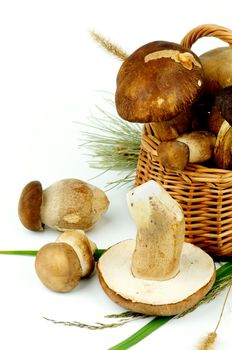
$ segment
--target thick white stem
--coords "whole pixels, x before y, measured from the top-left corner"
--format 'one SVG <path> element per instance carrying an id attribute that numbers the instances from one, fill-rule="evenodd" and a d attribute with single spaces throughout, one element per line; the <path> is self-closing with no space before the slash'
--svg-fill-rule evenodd
<path id="1" fill-rule="evenodd" d="M 185 223 L 183 211 L 180 206 L 168 193 L 163 187 L 151 179 L 146 183 L 141 185 L 129 192 L 127 197 L 128 201 L 128 206 L 132 217 L 137 227 L 136 247 L 133 254 L 131 267 L 133 275 L 137 278 L 159 280 L 166 280 L 172 278 L 178 273 L 181 253 L 184 240 L 185 230 Z"/>

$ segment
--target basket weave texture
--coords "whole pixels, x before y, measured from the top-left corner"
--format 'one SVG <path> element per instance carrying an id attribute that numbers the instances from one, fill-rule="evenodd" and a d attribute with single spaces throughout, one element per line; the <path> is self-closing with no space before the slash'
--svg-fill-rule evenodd
<path id="1" fill-rule="evenodd" d="M 170 194 L 175 199 L 180 203 L 185 214 L 186 230 L 186 242 L 192 243 L 200 247 L 213 256 L 217 257 L 228 256 L 232 256 L 232 171 L 214 168 L 210 168 L 197 164 L 190 164 L 181 172 L 173 172 L 165 170 L 161 164 L 157 152 L 157 147 L 160 142 L 154 135 L 154 126 L 151 122 L 150 124 L 145 124 L 142 135 L 140 153 L 138 161 L 135 184 L 139 185 L 151 179 L 155 180 L 161 184 Z M 226 28 L 215 25 L 202 25 L 195 28 L 184 37 L 181 44 L 187 48 L 191 48 L 192 44 L 201 37 L 206 36 L 214 36 L 232 45 L 232 32 Z"/>

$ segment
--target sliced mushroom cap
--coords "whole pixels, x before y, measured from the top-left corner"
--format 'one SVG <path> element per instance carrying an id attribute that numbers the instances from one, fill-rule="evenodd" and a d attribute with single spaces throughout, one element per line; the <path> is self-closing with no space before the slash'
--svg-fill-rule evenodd
<path id="1" fill-rule="evenodd" d="M 227 46 L 228 47 L 220 47 L 209 51 L 203 54 L 199 57 L 204 69 L 205 75 L 205 90 L 210 94 L 214 96 L 223 88 L 232 85 L 232 51 L 231 47 Z"/>
<path id="2" fill-rule="evenodd" d="M 63 233 L 57 238 L 56 242 L 63 242 L 69 244 L 74 250 L 78 256 L 79 258 L 82 270 L 82 277 L 87 277 L 93 272 L 95 265 L 94 257 L 93 256 L 93 252 L 97 249 L 96 244 L 88 239 L 84 231 L 82 230 L 73 230 L 71 231 L 67 231 Z"/>
<path id="3" fill-rule="evenodd" d="M 48 288 L 54 291 L 59 292 L 66 292 L 70 291 L 77 286 L 81 278 L 82 271 L 80 262 L 78 257 L 76 253 L 73 248 L 69 245 L 65 243 L 49 243 L 42 247 L 38 252 L 36 256 L 35 265 L 36 272 L 39 278 L 44 285 Z"/>
<path id="4" fill-rule="evenodd" d="M 101 285 L 108 296 L 119 305 L 129 310 L 149 315 L 157 315 L 166 316 L 175 315 L 183 312 L 195 305 L 202 297 L 206 295 L 214 283 L 216 274 L 214 263 L 211 257 L 198 247 L 188 243 L 184 243 L 181 258 L 180 267 L 180 271 L 175 277 L 165 281 L 146 280 L 134 277 L 131 271 L 131 263 L 133 252 L 135 248 L 135 240 L 126 240 L 115 245 L 108 249 L 100 258 L 97 267 L 98 274 Z"/>
<path id="5" fill-rule="evenodd" d="M 34 231 L 43 231 L 43 225 L 41 221 L 40 214 L 40 210 L 42 203 L 42 194 L 43 192 L 41 183 L 38 181 L 32 181 L 26 185 L 23 189 L 19 199 L 18 208 L 18 213 L 21 223 L 28 229 Z"/>
<path id="6" fill-rule="evenodd" d="M 214 149 L 214 161 L 217 167 L 223 169 L 230 169 L 232 166 L 232 128 L 229 123 L 225 120 L 222 124 L 217 136 L 216 143 Z"/>
<path id="7" fill-rule="evenodd" d="M 117 80 L 117 86 L 115 100 L 118 113 L 121 117 L 129 121 L 142 123 L 163 121 L 172 119 L 178 114 L 187 109 L 196 99 L 202 90 L 204 78 L 202 66 L 199 59 L 192 51 L 185 48 L 178 44 L 164 41 L 155 41 L 142 46 L 129 56 L 123 63 L 118 73 Z"/>

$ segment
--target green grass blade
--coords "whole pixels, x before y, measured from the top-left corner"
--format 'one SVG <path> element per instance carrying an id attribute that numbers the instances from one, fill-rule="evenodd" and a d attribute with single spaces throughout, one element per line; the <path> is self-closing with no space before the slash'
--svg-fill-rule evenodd
<path id="1" fill-rule="evenodd" d="M 139 330 L 131 336 L 127 338 L 127 339 L 108 349 L 109 350 L 125 350 L 131 347 L 139 342 L 149 335 L 164 324 L 168 322 L 172 317 L 172 316 L 168 317 L 157 317 L 153 319 Z"/>
<path id="2" fill-rule="evenodd" d="M 94 260 L 97 261 L 98 261 L 100 257 L 105 251 L 105 249 L 96 249 L 94 253 Z"/>
<path id="3" fill-rule="evenodd" d="M 216 283 L 217 281 L 217 280 L 221 279 L 221 278 L 230 274 L 232 274 L 232 262 L 228 262 L 226 263 L 219 268 L 217 270 Z"/>
<path id="4" fill-rule="evenodd" d="M 14 255 L 31 256 L 36 256 L 38 250 L 0 250 L 0 254 L 10 255 Z M 105 250 L 106 249 L 96 249 L 96 251 L 94 253 L 94 257 L 95 261 L 99 261 L 98 260 L 102 254 Z"/>
<path id="5" fill-rule="evenodd" d="M 0 250 L 0 254 L 13 255 L 17 255 L 32 256 L 36 256 L 36 255 L 38 251 L 36 250 Z"/>

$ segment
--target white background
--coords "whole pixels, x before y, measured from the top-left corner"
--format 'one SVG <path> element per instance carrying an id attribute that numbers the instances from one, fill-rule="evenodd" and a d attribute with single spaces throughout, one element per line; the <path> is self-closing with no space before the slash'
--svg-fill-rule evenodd
<path id="1" fill-rule="evenodd" d="M 95 103 L 106 109 L 103 91 L 114 94 L 116 75 L 121 62 L 103 51 L 89 36 L 89 30 L 93 29 L 120 45 L 129 53 L 146 43 L 155 40 L 165 40 L 179 42 L 189 30 L 200 24 L 213 23 L 231 28 L 231 1 L 201 1 L 197 2 L 177 1 L 98 1 L 2 0 L 0 6 L 0 161 L 1 165 L 0 198 L 0 249 L 38 249 L 46 243 L 56 240 L 57 233 L 47 229 L 42 233 L 33 233 L 22 227 L 17 215 L 18 198 L 24 185 L 31 180 L 40 180 L 44 188 L 59 179 L 73 177 L 88 181 L 104 189 L 107 182 L 114 180 L 118 175 L 113 172 L 93 179 L 100 172 L 90 168 L 88 164 L 89 158 L 84 156 L 85 150 L 79 148 L 82 128 L 75 121 L 86 122 L 91 113 L 96 114 Z M 67 294 L 52 293 L 39 282 L 34 270 L 34 257 L 0 256 L 0 341 L 2 349 L 62 349 L 67 348 L 104 350 L 123 340 L 147 322 L 142 320 L 111 330 L 93 331 L 54 324 L 45 320 L 43 316 L 57 320 L 93 323 L 102 320 L 104 315 L 123 311 L 107 298 L 100 287 L 96 276 L 87 281 L 82 281 L 78 288 Z M 134 349 L 195 349 L 202 336 L 214 329 L 223 300 L 224 293 L 214 301 L 179 320 L 171 321 L 137 345 Z M 126 207 L 125 196 L 128 189 L 124 187 L 107 192 L 111 205 L 103 220 L 89 233 L 89 237 L 96 242 L 99 248 L 104 248 L 123 239 L 135 237 L 135 229 Z M 216 350 L 231 350 L 232 305 L 228 302 L 219 331 Z M 194 51 L 198 54 L 225 43 L 209 37 L 194 45 Z"/>

